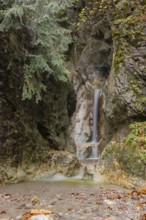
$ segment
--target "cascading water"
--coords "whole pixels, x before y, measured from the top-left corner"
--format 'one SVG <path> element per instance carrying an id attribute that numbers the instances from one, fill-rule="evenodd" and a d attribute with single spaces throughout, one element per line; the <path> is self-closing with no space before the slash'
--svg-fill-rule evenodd
<path id="1" fill-rule="evenodd" d="M 97 160 L 98 158 L 98 147 L 99 143 L 98 136 L 98 117 L 99 101 L 101 93 L 101 89 L 95 89 L 94 96 L 93 114 L 93 127 L 92 138 L 91 142 L 86 142 L 82 143 L 82 142 L 77 144 L 77 152 L 76 150 L 77 158 L 80 160 L 82 160 L 86 158 L 88 160 Z M 87 149 L 91 149 L 91 152 L 89 157 L 88 151 L 85 150 Z M 86 155 L 87 153 L 88 157 Z"/>
<path id="2" fill-rule="evenodd" d="M 98 140 L 99 142 L 98 137 L 98 108 L 100 95 L 101 91 L 100 89 L 96 89 L 94 93 L 94 101 L 93 116 L 93 126 L 92 141 L 92 145 L 93 143 L 91 154 L 89 158 L 92 159 L 98 159 Z"/>
<path id="3" fill-rule="evenodd" d="M 82 161 L 84 165 L 83 168 L 83 174 L 82 179 L 86 180 L 89 179 L 96 180 L 101 178 L 99 174 L 98 169 L 97 171 L 98 166 L 96 166 L 96 165 L 98 158 L 98 147 L 100 142 L 99 141 L 98 132 L 99 134 L 98 130 L 99 114 L 98 115 L 99 109 L 99 101 L 101 94 L 101 89 L 95 89 L 94 96 L 93 115 L 93 127 L 92 138 L 91 142 L 87 142 L 79 144 L 78 143 L 77 151 L 77 155 L 78 159 Z M 86 157 L 86 155 L 84 154 L 89 152 L 91 152 L 90 157 L 88 153 Z"/>

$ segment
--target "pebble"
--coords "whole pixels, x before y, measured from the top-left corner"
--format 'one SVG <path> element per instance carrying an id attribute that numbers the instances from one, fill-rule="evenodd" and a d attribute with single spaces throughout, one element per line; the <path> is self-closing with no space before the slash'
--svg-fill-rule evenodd
<path id="1" fill-rule="evenodd" d="M 16 195 L 13 186 L 11 189 L 11 185 L 3 187 L 2 185 L 0 188 L 0 207 L 1 209 L 0 220 L 8 220 L 13 219 L 17 220 L 22 219 L 22 214 L 35 208 L 36 204 L 32 205 L 31 199 L 36 192 L 37 196 L 37 209 L 45 209 L 53 212 L 51 216 L 42 215 L 34 216 L 28 220 L 132 220 L 140 220 L 145 213 L 146 208 L 146 204 L 142 205 L 140 204 L 146 201 L 146 195 L 137 196 L 137 194 L 133 195 L 124 193 L 128 190 L 121 188 L 102 186 L 104 187 L 94 186 L 89 186 L 79 185 L 75 186 L 69 185 L 70 186 L 55 185 L 43 184 L 39 183 L 36 185 L 33 183 L 24 183 L 17 185 L 17 189 L 20 193 Z M 12 195 L 10 199 L 11 205 L 1 198 L 8 193 Z M 47 190 L 43 194 L 42 190 L 44 185 Z M 1 214 L 3 210 L 7 214 Z"/>
<path id="2" fill-rule="evenodd" d="M 43 215 L 37 215 L 36 216 L 32 216 L 32 217 L 28 219 L 30 220 L 53 220 L 53 218 L 49 216 Z"/>

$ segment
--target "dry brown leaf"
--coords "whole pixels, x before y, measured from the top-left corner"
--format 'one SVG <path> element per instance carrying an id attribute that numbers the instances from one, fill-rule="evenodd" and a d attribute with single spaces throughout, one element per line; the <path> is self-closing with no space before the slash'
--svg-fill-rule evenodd
<path id="1" fill-rule="evenodd" d="M 106 197 L 109 199 L 121 199 L 121 196 L 117 194 L 113 195 L 110 195 Z"/>
<path id="2" fill-rule="evenodd" d="M 99 200 L 96 201 L 97 206 L 98 204 L 102 204 L 103 203 Z"/>
<path id="3" fill-rule="evenodd" d="M 119 210 L 124 210 L 125 208 L 125 206 L 123 205 L 121 205 L 119 206 L 118 207 Z"/>
<path id="4" fill-rule="evenodd" d="M 34 215 L 35 213 L 35 215 L 38 214 L 42 214 L 47 215 L 52 214 L 52 211 L 48 210 L 43 210 L 45 209 L 40 210 L 36 209 L 32 209 L 30 212 L 30 214 Z"/>
<path id="5" fill-rule="evenodd" d="M 139 195 L 143 194 L 146 195 L 146 188 L 143 188 L 139 190 L 134 190 L 130 192 L 128 192 L 125 194 L 131 195 L 135 194 Z"/>
<path id="6" fill-rule="evenodd" d="M 12 195 L 10 194 L 5 194 L 4 197 L 6 199 L 8 199 L 12 197 Z"/>
<path id="7" fill-rule="evenodd" d="M 141 219 L 142 220 L 146 220 L 146 214 L 144 214 Z"/>
<path id="8" fill-rule="evenodd" d="M 137 206 L 142 209 L 144 208 L 143 203 L 139 202 L 138 202 Z"/>
<path id="9" fill-rule="evenodd" d="M 33 196 L 31 199 L 32 204 L 34 204 L 38 203 L 39 200 L 37 196 Z"/>
<path id="10" fill-rule="evenodd" d="M 90 196 L 95 196 L 95 193 L 91 193 Z"/>
<path id="11" fill-rule="evenodd" d="M 24 217 L 29 218 L 32 216 L 30 212 L 25 212 L 23 215 Z"/>
<path id="12" fill-rule="evenodd" d="M 71 206 L 70 208 L 69 206 L 68 211 L 73 211 L 74 210 Z"/>
<path id="13" fill-rule="evenodd" d="M 138 195 L 142 194 L 146 195 L 146 188 L 142 188 L 144 189 L 140 189 L 138 192 Z"/>
<path id="14" fill-rule="evenodd" d="M 26 212 L 23 214 L 24 218 L 20 220 L 27 220 L 31 217 L 39 214 L 48 215 L 52 214 L 52 211 L 41 209 L 43 210 L 33 209 L 29 212 Z"/>
<path id="15" fill-rule="evenodd" d="M 8 213 L 4 210 L 0 212 L 0 214 L 4 214 Z"/>

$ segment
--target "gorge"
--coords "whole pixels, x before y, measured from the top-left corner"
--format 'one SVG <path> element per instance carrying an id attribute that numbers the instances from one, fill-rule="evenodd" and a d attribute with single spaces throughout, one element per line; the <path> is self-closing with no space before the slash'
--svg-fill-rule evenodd
<path id="1" fill-rule="evenodd" d="M 79 0 L 75 4 L 66 6 L 64 1 L 65 9 L 58 10 L 59 4 L 49 0 L 49 4 L 44 0 L 44 7 L 36 1 L 25 2 L 17 1 L 2 2 L 1 7 L 0 52 L 2 56 L 0 63 L 0 120 L 1 124 L 0 135 L 0 183 L 11 183 L 49 178 L 58 173 L 68 176 L 75 176 L 78 172 L 82 165 L 76 156 L 76 151 L 80 157 L 99 157 L 98 164 L 98 171 L 109 180 L 120 185 L 135 187 L 145 185 L 146 155 L 145 148 L 146 144 L 145 133 L 146 101 L 145 97 L 146 93 L 145 87 L 146 83 L 145 76 L 146 72 L 145 11 L 145 1 L 137 2 L 135 6 L 133 1 L 118 1 L 107 5 L 106 1 L 98 2 L 95 13 L 96 18 L 92 20 L 92 14 L 94 10 L 94 0 L 91 5 L 86 1 Z M 99 107 L 99 114 L 92 115 L 94 91 L 96 91 L 96 102 L 102 89 L 101 101 L 96 103 Z M 83 21 L 85 14 L 90 15 L 85 22 Z M 93 142 L 98 145 L 98 149 L 92 146 Z M 111 10 L 107 11 L 105 6 L 109 6 Z M 101 4 L 105 4 L 102 10 Z M 65 21 L 67 15 L 69 21 Z M 73 41 L 70 39 L 72 33 Z M 65 62 L 63 62 L 65 53 Z"/>
<path id="2" fill-rule="evenodd" d="M 146 220 L 146 88 L 146 0 L 140 0 L 44 0 L 0 0 L 0 220 L 90 220 Z"/>

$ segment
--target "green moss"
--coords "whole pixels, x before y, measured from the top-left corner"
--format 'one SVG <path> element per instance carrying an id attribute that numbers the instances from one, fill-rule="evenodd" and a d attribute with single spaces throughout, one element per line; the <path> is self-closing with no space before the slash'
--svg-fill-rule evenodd
<path id="1" fill-rule="evenodd" d="M 146 122 L 141 122 L 137 123 L 134 123 L 130 125 L 131 132 L 130 130 L 130 132 L 123 143 L 113 142 L 111 142 L 111 146 L 109 146 L 106 150 L 104 158 L 108 162 L 108 166 L 112 166 L 112 167 L 116 168 L 114 165 L 116 160 L 117 161 L 120 167 L 127 172 L 131 174 L 131 173 L 137 176 L 139 176 L 145 179 L 146 178 L 145 174 L 146 158 Z"/>
<path id="2" fill-rule="evenodd" d="M 110 146 L 110 147 L 106 149 L 105 156 L 106 157 L 115 153 L 117 153 L 118 150 L 117 145 L 114 145 Z"/>
<path id="3" fill-rule="evenodd" d="M 141 96 L 142 95 L 142 91 L 139 85 L 138 86 L 138 81 L 136 80 L 132 80 L 130 81 L 132 89 L 137 96 Z"/>
<path id="4" fill-rule="evenodd" d="M 146 165 L 146 151 L 144 152 L 142 152 L 138 155 L 140 155 L 141 160 L 143 160 Z"/>
<path id="5" fill-rule="evenodd" d="M 112 29 L 113 38 L 116 43 L 115 48 L 115 56 L 114 63 L 116 72 L 118 72 L 120 65 L 123 61 L 125 57 L 130 55 L 131 54 L 130 49 L 130 45 L 135 46 L 139 43 L 137 42 L 144 40 L 144 36 L 145 36 L 144 32 L 145 24 L 145 18 L 146 8 L 143 6 L 138 5 L 130 15 L 129 13 L 130 11 L 131 5 L 130 5 L 127 0 L 126 2 L 127 3 L 122 5 L 122 9 L 117 7 L 117 12 L 114 18 L 114 23 Z M 129 15 L 130 16 L 125 16 L 125 13 L 128 13 Z"/>

